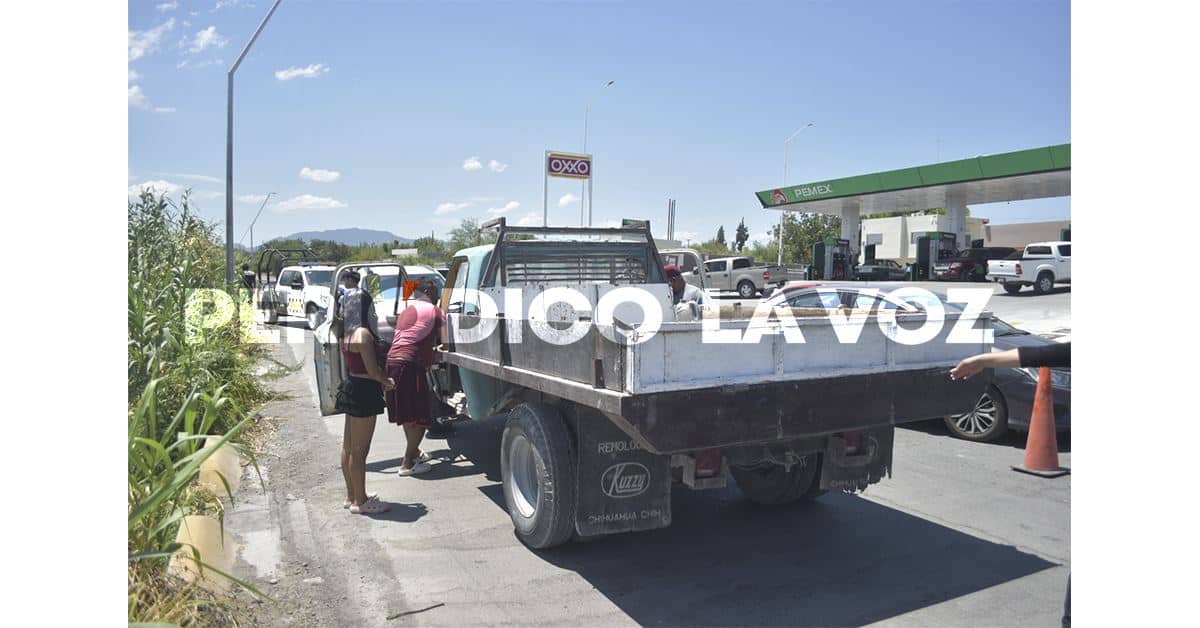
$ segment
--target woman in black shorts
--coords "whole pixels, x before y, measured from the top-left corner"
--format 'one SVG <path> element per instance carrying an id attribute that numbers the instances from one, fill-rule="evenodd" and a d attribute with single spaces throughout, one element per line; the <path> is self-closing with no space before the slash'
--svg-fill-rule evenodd
<path id="1" fill-rule="evenodd" d="M 385 410 L 384 391 L 394 389 L 394 381 L 385 376 L 376 359 L 375 335 L 370 328 L 368 315 L 372 311 L 371 296 L 364 291 L 353 291 L 357 286 L 357 273 L 349 273 L 346 283 L 350 289 L 344 299 L 344 303 L 358 302 L 358 307 L 346 308 L 345 329 L 340 345 L 343 361 L 348 375 L 339 389 L 335 408 L 346 415 L 341 453 L 341 465 L 347 489 L 347 499 L 343 506 L 355 514 L 375 514 L 387 511 L 390 506 L 378 500 L 377 495 L 367 495 L 365 487 L 365 463 L 375 428 L 377 415 Z"/>

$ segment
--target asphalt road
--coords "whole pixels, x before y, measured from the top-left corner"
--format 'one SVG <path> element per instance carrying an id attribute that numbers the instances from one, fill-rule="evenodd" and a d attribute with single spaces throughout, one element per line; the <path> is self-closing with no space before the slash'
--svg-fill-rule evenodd
<path id="1" fill-rule="evenodd" d="M 896 430 L 894 476 L 858 495 L 828 494 L 814 503 L 780 508 L 760 508 L 743 499 L 735 486 L 709 491 L 674 490 L 672 527 L 539 551 L 528 550 L 514 537 L 499 485 L 498 444 L 504 417 L 461 424 L 451 439 L 427 441 L 423 449 L 437 457 L 432 473 L 416 477 L 395 476 L 405 443 L 400 429 L 380 419 L 368 465 L 368 489 L 394 505 L 390 512 L 376 517 L 352 516 L 340 507 L 345 494 L 337 460 L 343 417 L 320 417 L 312 395 L 311 334 L 303 331 L 303 342 L 273 346 L 274 360 L 297 370 L 269 384 L 290 397 L 271 403 L 263 412 L 278 428 L 261 463 L 266 491 L 254 480 L 245 480 L 225 523 L 240 545 L 237 574 L 253 581 L 276 600 L 257 606 L 260 625 L 703 625 L 785 625 L 789 626 L 898 625 L 1058 626 L 1070 562 L 1070 476 L 1047 480 L 1010 471 L 1009 465 L 1021 462 L 1023 439 L 1016 435 L 997 445 L 953 440 L 937 421 Z M 1007 318 L 1067 306 L 1065 329 L 1069 329 L 1069 290 L 1042 297 L 997 295 Z M 1060 445 L 1061 464 L 1070 467 L 1069 441 Z M 289 330 L 300 341 L 299 320 Z"/>

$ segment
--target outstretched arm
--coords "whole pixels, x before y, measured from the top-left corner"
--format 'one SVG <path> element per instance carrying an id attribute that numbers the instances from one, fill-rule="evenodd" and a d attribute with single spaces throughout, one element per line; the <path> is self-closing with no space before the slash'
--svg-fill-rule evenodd
<path id="1" fill-rule="evenodd" d="M 986 353 L 973 356 L 960 361 L 950 372 L 951 379 L 967 379 L 987 368 L 1020 367 L 1018 349 L 1006 350 L 1008 351 Z"/>

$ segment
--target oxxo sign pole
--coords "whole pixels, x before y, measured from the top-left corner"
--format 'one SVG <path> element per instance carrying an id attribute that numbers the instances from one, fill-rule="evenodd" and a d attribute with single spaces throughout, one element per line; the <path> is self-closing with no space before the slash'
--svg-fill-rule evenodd
<path id="1" fill-rule="evenodd" d="M 545 157 L 543 208 L 543 224 L 548 225 L 547 219 L 548 195 L 548 178 L 552 176 L 564 178 L 578 179 L 588 184 L 588 212 L 586 224 L 590 225 L 590 214 L 592 159 L 591 154 L 579 154 L 550 151 L 546 151 Z M 581 226 L 585 226 L 585 217 L 581 206 Z"/>

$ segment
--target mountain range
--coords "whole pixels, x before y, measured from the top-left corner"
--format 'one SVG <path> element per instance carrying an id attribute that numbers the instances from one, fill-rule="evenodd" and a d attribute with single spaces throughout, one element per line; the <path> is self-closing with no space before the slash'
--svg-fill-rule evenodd
<path id="1" fill-rule="evenodd" d="M 299 239 L 309 242 L 314 239 L 334 241 L 344 245 L 379 244 L 398 241 L 403 245 L 411 244 L 412 239 L 399 236 L 388 231 L 356 228 L 345 228 L 319 231 L 309 231 L 294 233 L 284 237 L 283 239 Z"/>

